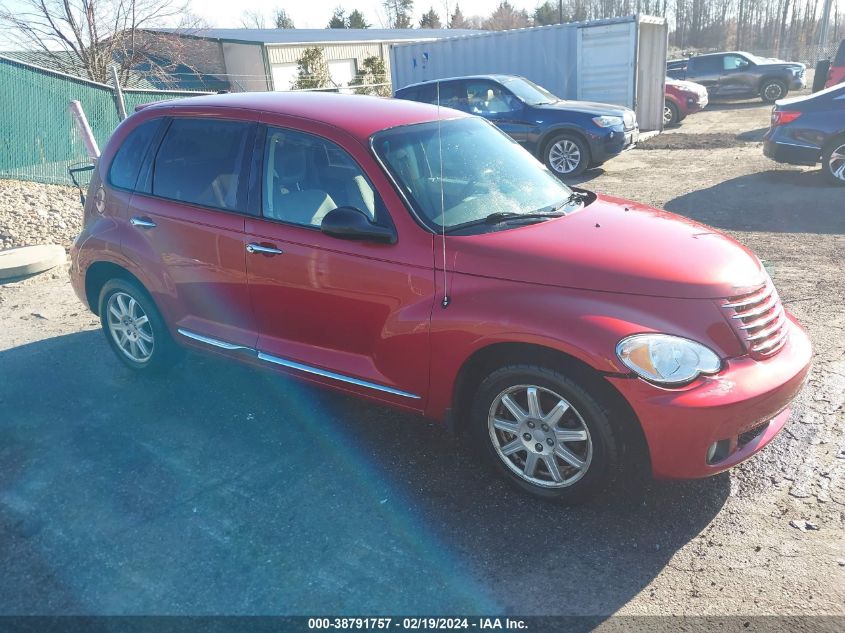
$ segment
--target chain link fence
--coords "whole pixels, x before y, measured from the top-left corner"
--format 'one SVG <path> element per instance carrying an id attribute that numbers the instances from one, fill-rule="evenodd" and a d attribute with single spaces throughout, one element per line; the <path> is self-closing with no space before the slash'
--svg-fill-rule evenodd
<path id="1" fill-rule="evenodd" d="M 0 173 L 0 177 L 57 184 L 71 184 L 68 168 L 85 164 L 89 161 L 82 139 L 68 111 L 68 103 L 73 100 L 80 100 L 98 145 L 102 148 L 120 121 L 114 87 L 31 65 L 0 56 Z M 123 92 L 127 113 L 131 113 L 138 104 L 204 93 L 180 92 L 130 89 Z"/>

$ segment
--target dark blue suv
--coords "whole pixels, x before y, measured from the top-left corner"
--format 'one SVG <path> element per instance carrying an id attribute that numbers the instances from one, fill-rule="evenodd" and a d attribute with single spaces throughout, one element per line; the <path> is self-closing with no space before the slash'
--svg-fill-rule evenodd
<path id="1" fill-rule="evenodd" d="M 396 91 L 396 98 L 441 105 L 481 116 L 491 121 L 545 163 L 548 168 L 561 177 L 575 177 L 588 168 L 597 166 L 635 144 L 638 140 L 639 132 L 635 114 L 632 110 L 624 107 L 600 103 L 562 100 L 543 88 L 522 77 L 506 75 L 481 75 L 428 81 L 408 86 Z"/>
<path id="2" fill-rule="evenodd" d="M 772 111 L 771 126 L 764 138 L 764 154 L 775 161 L 803 165 L 814 165 L 821 162 L 822 170 L 830 182 L 845 186 L 845 82 L 806 97 L 799 97 L 778 101 Z"/>

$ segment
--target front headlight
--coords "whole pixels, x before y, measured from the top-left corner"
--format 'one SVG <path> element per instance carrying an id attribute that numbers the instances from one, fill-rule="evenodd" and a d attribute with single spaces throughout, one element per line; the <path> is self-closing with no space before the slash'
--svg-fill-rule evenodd
<path id="1" fill-rule="evenodd" d="M 617 345 L 616 352 L 621 362 L 641 377 L 652 382 L 671 385 L 689 382 L 701 374 L 715 374 L 721 369 L 720 359 L 713 351 L 701 344 L 691 340 L 667 334 L 653 333 L 631 335 L 623 339 Z"/>
<path id="2" fill-rule="evenodd" d="M 602 128 L 611 127 L 623 124 L 623 118 L 615 116 L 600 116 L 592 119 L 593 122 L 598 126 Z"/>

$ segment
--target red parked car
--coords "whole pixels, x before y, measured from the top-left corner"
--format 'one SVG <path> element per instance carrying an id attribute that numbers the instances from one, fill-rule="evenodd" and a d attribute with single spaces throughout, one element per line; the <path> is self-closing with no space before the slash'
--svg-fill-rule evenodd
<path id="1" fill-rule="evenodd" d="M 671 79 L 667 77 L 665 81 L 664 126 L 676 125 L 689 115 L 704 109 L 708 103 L 708 93 L 705 87 L 694 82 Z"/>
<path id="2" fill-rule="evenodd" d="M 748 249 L 711 228 L 640 204 L 568 188 L 520 146 L 483 119 L 441 107 L 408 101 L 326 94 L 241 93 L 159 103 L 142 109 L 119 125 L 100 158 L 86 201 L 84 228 L 73 247 L 71 277 L 76 293 L 101 319 L 108 342 L 124 365 L 143 372 L 170 366 L 182 345 L 280 371 L 347 393 L 440 420 L 466 433 L 499 472 L 532 494 L 573 500 L 597 492 L 627 460 L 645 458 L 657 478 L 712 476 L 744 460 L 770 442 L 788 420 L 790 403 L 806 379 L 812 351 L 806 334 L 784 308 L 761 263 Z"/>

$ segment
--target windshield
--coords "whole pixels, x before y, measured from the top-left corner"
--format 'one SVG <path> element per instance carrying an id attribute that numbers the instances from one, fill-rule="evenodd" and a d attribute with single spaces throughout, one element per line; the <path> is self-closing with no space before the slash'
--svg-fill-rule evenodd
<path id="1" fill-rule="evenodd" d="M 427 123 L 398 127 L 378 133 L 372 140 L 375 151 L 409 199 L 423 222 L 438 232 L 482 220 L 494 214 L 523 214 L 560 211 L 581 203 L 573 201 L 572 192 L 519 145 L 483 119 L 472 117 Z M 441 142 L 437 142 L 439 126 Z M 441 154 L 443 158 L 441 184 Z"/>
<path id="2" fill-rule="evenodd" d="M 559 98 L 540 86 L 526 79 L 520 77 L 504 81 L 503 85 L 522 101 L 529 105 L 537 105 L 558 102 Z"/>

